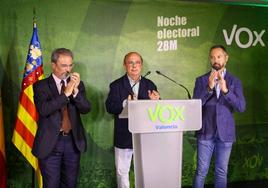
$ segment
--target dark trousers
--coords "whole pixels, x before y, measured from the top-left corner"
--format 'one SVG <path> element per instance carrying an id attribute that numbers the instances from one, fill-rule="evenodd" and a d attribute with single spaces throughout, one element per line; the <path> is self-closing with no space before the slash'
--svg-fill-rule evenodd
<path id="1" fill-rule="evenodd" d="M 60 134 L 58 141 L 55 147 L 49 156 L 44 159 L 39 159 L 40 168 L 43 180 L 43 188 L 75 188 L 77 183 L 77 179 L 79 171 L 80 153 L 77 149 L 72 138 L 72 135 L 70 134 L 66 136 Z"/>

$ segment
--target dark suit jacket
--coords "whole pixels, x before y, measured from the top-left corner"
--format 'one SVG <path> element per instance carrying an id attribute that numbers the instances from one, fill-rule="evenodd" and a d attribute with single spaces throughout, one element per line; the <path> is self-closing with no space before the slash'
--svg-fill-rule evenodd
<path id="1" fill-rule="evenodd" d="M 116 80 L 110 84 L 110 89 L 107 100 L 106 101 L 106 106 L 107 112 L 115 115 L 114 124 L 114 145 L 119 148 L 123 149 L 128 148 L 132 149 L 132 136 L 128 129 L 128 119 L 119 119 L 118 115 L 122 112 L 123 108 L 122 104 L 124 100 L 128 98 L 128 94 L 129 95 L 132 93 L 131 86 L 128 79 L 127 75 L 125 74 L 124 76 Z M 156 91 L 157 89 L 154 83 L 150 80 L 143 77 L 142 76 L 139 86 L 138 99 L 149 99 L 148 94 L 148 90 L 154 90 Z"/>
<path id="2" fill-rule="evenodd" d="M 193 98 L 202 100 L 202 128 L 197 133 L 197 137 L 201 139 L 209 139 L 213 137 L 216 130 L 220 140 L 233 142 L 236 138 L 235 131 L 235 124 L 234 119 L 232 114 L 234 111 L 243 112 L 245 109 L 245 101 L 242 88 L 241 81 L 237 78 L 233 76 L 228 72 L 226 71 L 225 79 L 229 92 L 224 96 L 222 92 L 217 100 L 215 88 L 212 93 L 208 91 L 208 81 L 210 72 L 204 75 L 197 78 L 195 84 L 194 93 Z"/>
<path id="3" fill-rule="evenodd" d="M 38 127 L 33 146 L 32 153 L 38 158 L 42 159 L 49 155 L 53 149 L 57 142 L 61 127 L 62 115 L 61 108 L 68 104 L 68 110 L 72 128 L 72 132 L 75 144 L 79 151 L 84 152 L 86 149 L 86 140 L 83 126 L 80 117 L 80 113 L 84 114 L 90 111 L 91 106 L 89 102 L 86 97 L 85 88 L 83 82 L 81 81 L 78 88 L 79 92 L 75 98 L 71 97 L 67 97 L 63 94 L 59 94 L 55 81 L 54 81 L 52 75 L 47 78 L 37 82 L 33 85 L 34 95 L 34 100 L 36 108 L 39 114 Z"/>

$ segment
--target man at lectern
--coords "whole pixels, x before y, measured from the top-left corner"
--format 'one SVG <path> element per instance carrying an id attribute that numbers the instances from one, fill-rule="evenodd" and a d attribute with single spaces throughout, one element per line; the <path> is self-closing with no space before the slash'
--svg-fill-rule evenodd
<path id="1" fill-rule="evenodd" d="M 127 73 L 120 78 L 114 81 L 110 85 L 110 90 L 106 102 L 106 106 L 107 112 L 114 115 L 114 138 L 115 160 L 116 171 L 117 181 L 118 188 L 129 188 L 129 172 L 133 153 L 132 140 L 132 136 L 128 129 L 128 119 L 122 119 L 118 117 L 121 112 L 126 105 L 128 100 L 147 99 L 157 100 L 160 98 L 159 94 L 155 85 L 151 80 L 147 79 L 141 75 L 142 68 L 143 64 L 143 60 L 140 54 L 136 52 L 130 52 L 125 55 L 123 65 Z M 147 75 L 150 73 L 148 71 Z"/>
<path id="2" fill-rule="evenodd" d="M 224 46 L 220 45 L 216 45 L 211 47 L 209 54 L 209 57 L 211 65 L 211 71 L 201 76 L 196 79 L 193 98 L 202 100 L 202 126 L 201 130 L 197 131 L 197 167 L 194 180 L 193 188 L 203 188 L 206 176 L 208 172 L 212 155 L 214 154 L 215 162 L 215 188 L 223 188 L 227 187 L 227 172 L 230 154 L 232 149 L 232 145 L 236 138 L 235 131 L 235 122 L 232 114 L 234 111 L 241 112 L 245 111 L 245 99 L 243 93 L 242 85 L 240 80 L 229 73 L 226 69 L 226 65 L 229 57 Z"/>

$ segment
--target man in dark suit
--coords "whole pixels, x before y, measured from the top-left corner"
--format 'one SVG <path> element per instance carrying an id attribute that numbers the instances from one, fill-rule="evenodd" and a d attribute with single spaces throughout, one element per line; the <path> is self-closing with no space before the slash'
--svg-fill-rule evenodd
<path id="1" fill-rule="evenodd" d="M 136 52 L 131 52 L 125 55 L 125 56 L 123 65 L 126 71 L 126 74 L 120 78 L 116 80 L 110 84 L 110 89 L 106 103 L 106 108 L 108 112 L 114 115 L 114 137 L 115 155 L 115 159 L 117 182 L 118 188 L 129 188 L 129 171 L 130 169 L 133 151 L 132 146 L 132 136 L 128 129 L 128 119 L 121 119 L 117 116 L 121 113 L 126 104 L 128 100 L 147 99 L 158 100 L 160 96 L 154 83 L 151 81 L 141 76 L 141 73 L 143 62 L 141 55 Z"/>
<path id="2" fill-rule="evenodd" d="M 215 188 L 225 188 L 227 185 L 227 173 L 229 158 L 231 153 L 232 145 L 236 138 L 235 131 L 235 122 L 232 114 L 234 111 L 243 112 L 245 109 L 245 100 L 243 94 L 242 85 L 240 80 L 227 72 L 225 67 L 229 57 L 225 48 L 221 45 L 216 45 L 211 48 L 209 57 L 212 69 L 211 71 L 201 76 L 196 79 L 193 98 L 202 100 L 202 128 L 197 133 L 197 167 L 194 182 L 194 188 L 200 188 L 204 187 L 205 178 L 208 172 L 212 155 L 214 152 L 215 162 Z"/>
<path id="3" fill-rule="evenodd" d="M 91 107 L 90 103 L 87 99 L 84 85 L 82 81 L 80 81 L 80 76 L 78 72 L 71 73 L 73 66 L 73 53 L 68 49 L 60 48 L 53 51 L 51 58 L 52 73 L 48 78 L 41 80 L 34 84 L 34 101 L 39 114 L 38 127 L 33 146 L 32 152 L 39 160 L 40 168 L 43 180 L 43 184 L 44 188 L 53 188 L 64 187 L 72 188 L 76 187 L 79 169 L 80 153 L 86 151 L 86 140 L 84 130 L 80 116 L 80 114 L 84 114 L 89 112 Z"/>

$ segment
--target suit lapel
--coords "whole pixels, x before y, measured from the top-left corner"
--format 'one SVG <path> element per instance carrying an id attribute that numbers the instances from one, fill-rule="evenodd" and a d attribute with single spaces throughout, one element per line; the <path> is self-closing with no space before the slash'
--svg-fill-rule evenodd
<path id="1" fill-rule="evenodd" d="M 205 75 L 204 79 L 205 78 L 203 81 L 206 83 L 204 84 L 208 84 L 208 80 L 211 73 L 211 71 L 206 74 Z"/>
<path id="2" fill-rule="evenodd" d="M 138 99 L 144 99 L 147 93 L 144 92 L 147 92 L 145 86 L 145 79 L 142 77 L 140 82 L 138 95 Z"/>
<path id="3" fill-rule="evenodd" d="M 226 71 L 225 80 L 226 80 L 227 88 L 230 83 L 232 78 L 231 78 L 230 74 Z"/>
<path id="4" fill-rule="evenodd" d="M 226 72 L 225 81 L 226 79 L 227 88 L 230 89 L 234 87 L 233 84 L 233 77 L 230 73 Z"/>
<path id="5" fill-rule="evenodd" d="M 133 93 L 131 87 L 131 86 L 128 79 L 127 75 L 126 73 L 123 77 L 123 86 L 127 91 L 130 95 L 131 94 Z"/>
<path id="6" fill-rule="evenodd" d="M 54 96 L 58 96 L 59 94 L 56 84 L 55 80 L 54 80 L 52 75 L 51 74 L 48 78 L 48 82 L 49 88 L 53 95 Z"/>

